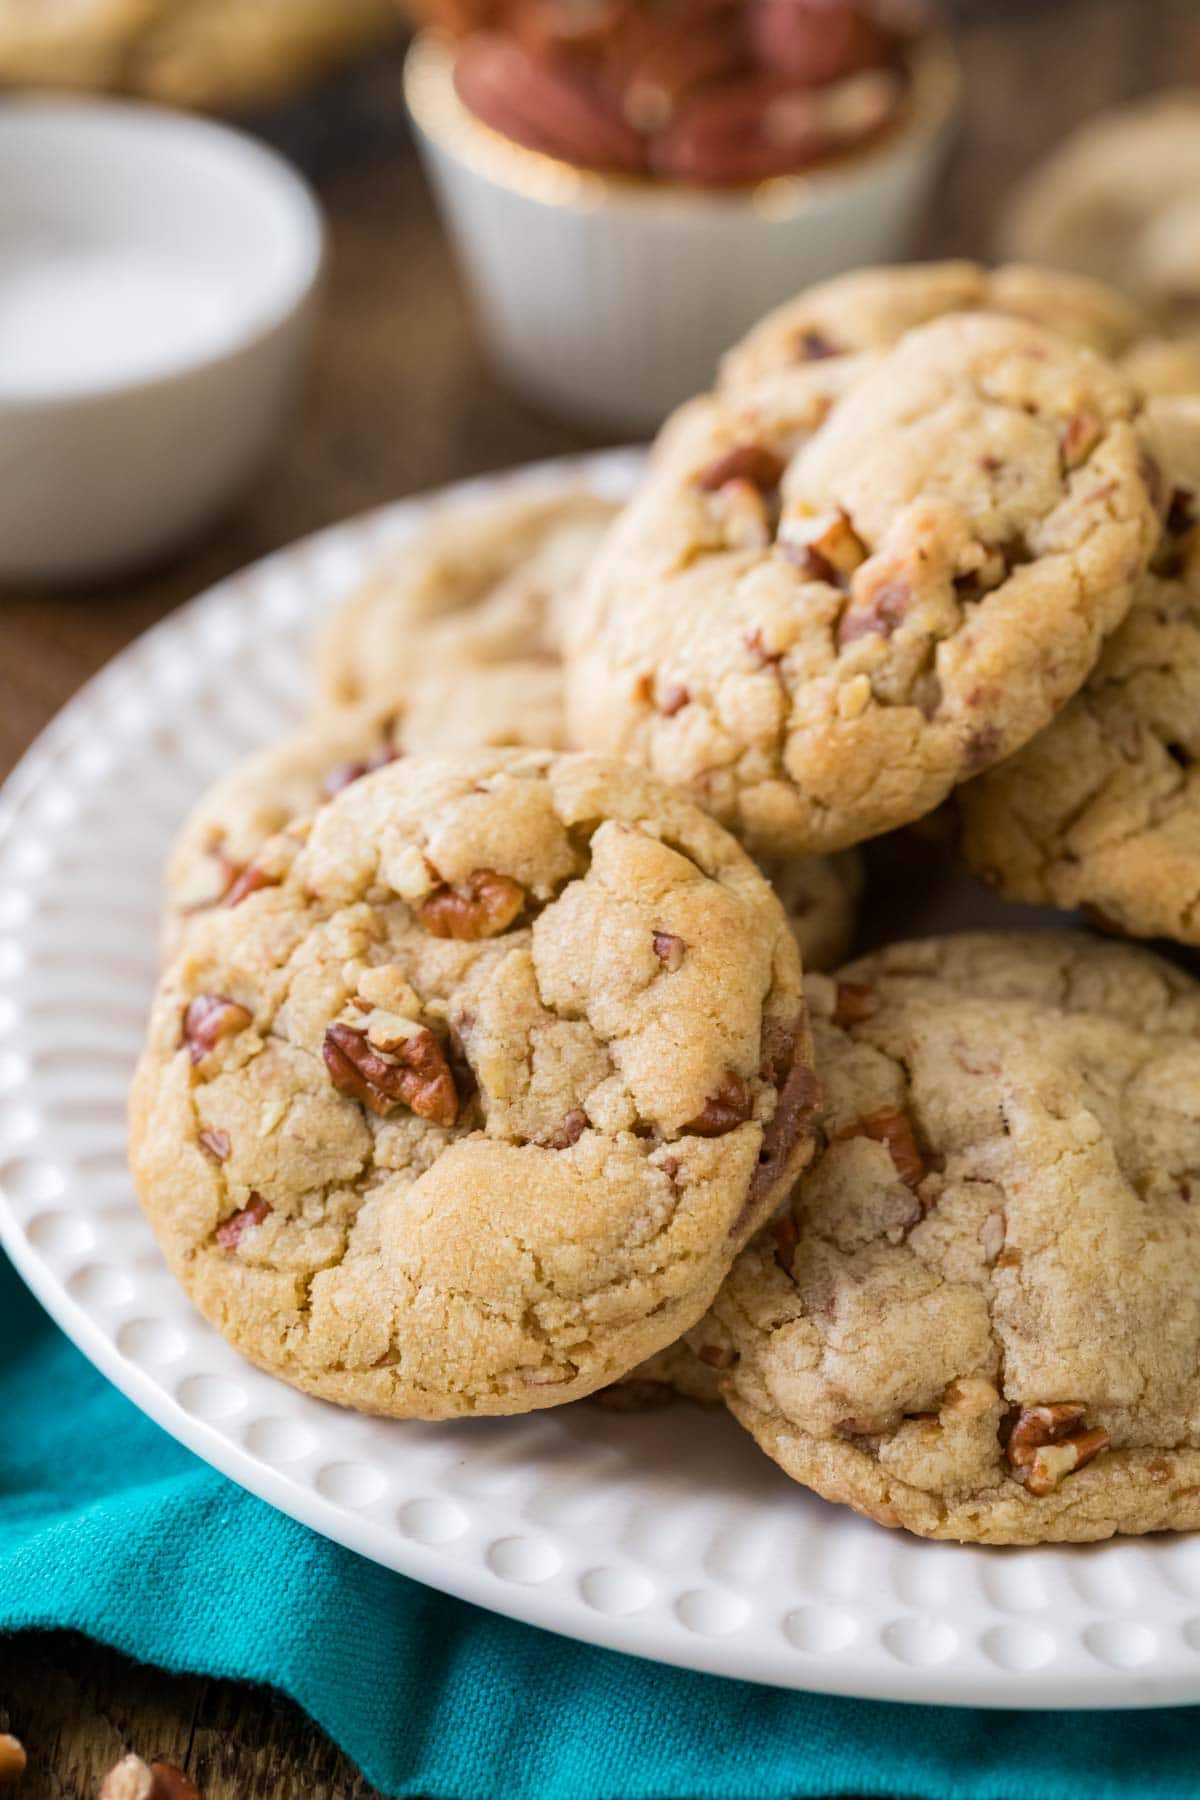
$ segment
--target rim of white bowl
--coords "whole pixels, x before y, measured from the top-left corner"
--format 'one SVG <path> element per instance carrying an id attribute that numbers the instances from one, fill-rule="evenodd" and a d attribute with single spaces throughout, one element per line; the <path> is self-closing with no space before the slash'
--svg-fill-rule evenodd
<path id="1" fill-rule="evenodd" d="M 283 155 L 248 133 L 220 121 L 177 111 L 152 101 L 63 94 L 6 94 L 0 104 L 0 141 L 10 121 L 25 127 L 68 122 L 73 129 L 94 125 L 101 136 L 114 127 L 156 138 L 169 137 L 178 144 L 193 143 L 224 158 L 227 172 L 255 182 L 291 232 L 296 251 L 270 289 L 216 340 L 190 352 L 185 345 L 171 363 L 134 377 L 83 380 L 8 390 L 0 386 L 0 410 L 10 412 L 72 408 L 121 395 L 158 389 L 230 361 L 269 337 L 306 305 L 323 275 L 328 255 L 327 230 L 320 205 L 309 183 Z M 28 149 L 28 130 L 20 132 L 22 147 Z"/>
<path id="2" fill-rule="evenodd" d="M 403 83 L 406 106 L 419 133 L 435 147 L 489 181 L 544 204 L 584 212 L 612 205 L 649 212 L 726 214 L 750 211 L 772 221 L 800 217 L 814 201 L 867 184 L 892 163 L 936 142 L 949 127 L 961 98 L 962 80 L 960 61 L 948 37 L 937 31 L 921 39 L 908 56 L 912 86 L 904 119 L 876 142 L 817 168 L 728 189 L 590 170 L 516 142 L 483 122 L 459 100 L 452 78 L 453 52 L 450 40 L 433 29 L 416 34 L 405 58 Z"/>

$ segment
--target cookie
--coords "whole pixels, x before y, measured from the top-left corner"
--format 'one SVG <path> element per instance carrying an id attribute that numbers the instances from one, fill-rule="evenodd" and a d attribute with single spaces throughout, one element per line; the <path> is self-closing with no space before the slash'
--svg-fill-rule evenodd
<path id="1" fill-rule="evenodd" d="M 735 841 L 685 800 L 634 769 L 602 758 L 496 749 L 398 761 L 355 781 L 289 839 L 275 839 L 254 892 L 196 921 L 157 995 L 131 1102 L 131 1160 L 142 1205 L 173 1270 L 199 1309 L 250 1359 L 306 1391 L 368 1411 L 409 1418 L 520 1412 L 586 1396 L 676 1340 L 703 1314 L 738 1249 L 781 1200 L 810 1154 L 816 1093 L 796 946 L 777 898 Z"/>
<path id="2" fill-rule="evenodd" d="M 1200 185 L 1200 99 L 1194 91 L 1182 89 L 1110 110 L 1092 118 L 1049 155 L 1014 191 L 1003 214 L 1000 235 L 1005 253 L 1024 260 L 1055 266 L 1106 281 L 1153 309 L 1165 320 L 1193 317 L 1200 298 L 1200 257 L 1196 252 L 1195 213 Z"/>
<path id="3" fill-rule="evenodd" d="M 1139 340 L 1120 361 L 1123 372 L 1143 394 L 1152 397 L 1174 397 L 1200 394 L 1200 335 L 1184 335 L 1177 337 L 1150 336 Z"/>
<path id="4" fill-rule="evenodd" d="M 987 1543 L 1027 1544 L 1200 1526 L 1200 1058 L 1200 984 L 1144 951 L 1054 932 L 953 938 L 893 946 L 811 987 L 815 1044 L 826 1097 L 822 1147 L 787 1212 L 740 1257 L 713 1310 L 729 1369 L 722 1387 L 728 1407 L 770 1456 L 798 1481 L 881 1522 L 926 1536 Z"/>
<path id="5" fill-rule="evenodd" d="M 166 873 L 165 954 L 173 955 L 190 920 L 237 894 L 239 884 L 258 879 L 251 868 L 268 840 L 364 775 L 410 751 L 437 751 L 489 746 L 565 747 L 559 664 L 526 661 L 469 667 L 416 681 L 403 704 L 365 704 L 323 716 L 283 742 L 251 756 L 211 787 L 189 815 L 173 846 Z M 851 850 L 834 856 L 793 857 L 763 866 L 783 905 L 806 968 L 828 969 L 844 959 L 850 947 L 863 885 L 862 858 Z"/>
<path id="6" fill-rule="evenodd" d="M 25 0 L 0 0 L 0 84 L 111 89 L 140 93 L 170 104 L 200 107 L 232 107 L 267 102 L 311 81 L 326 69 L 396 35 L 396 14 L 388 0 L 72 0 L 72 5 L 28 5 Z"/>
<path id="7" fill-rule="evenodd" d="M 374 700 L 393 701 L 419 679 L 477 665 L 535 659 L 557 662 L 561 638 L 561 615 L 616 512 L 615 506 L 591 494 L 503 502 L 486 507 L 453 505 L 416 542 L 404 545 L 337 611 L 318 644 L 314 667 L 320 696 L 326 705 L 340 707 Z"/>
<path id="8" fill-rule="evenodd" d="M 751 390 L 692 402 L 668 427 L 642 487 L 594 561 L 568 632 L 567 723 L 575 741 L 637 760 L 693 795 L 761 855 L 836 850 L 927 814 L 957 785 L 1028 742 L 1084 682 L 1105 636 L 1124 616 L 1159 529 L 1134 423 L 1140 403 L 1130 385 L 1096 355 L 1024 321 L 979 312 L 948 317 L 909 333 L 822 416 L 819 364 Z"/>
<path id="9" fill-rule="evenodd" d="M 245 759 L 204 794 L 180 830 L 167 865 L 166 884 L 168 945 L 176 942 L 179 923 L 231 897 L 267 841 L 298 817 L 306 816 L 353 781 L 409 752 L 497 746 L 564 748 L 561 671 L 556 662 L 517 660 L 427 673 L 411 683 L 403 699 L 367 703 L 322 715 L 288 738 Z"/>
<path id="10" fill-rule="evenodd" d="M 890 349 L 905 333 L 947 314 L 985 310 L 1027 319 L 1110 357 L 1118 356 L 1149 330 L 1149 322 L 1137 306 L 1109 287 L 1064 273 L 1014 264 L 992 270 L 965 260 L 856 270 L 809 288 L 764 317 L 724 358 L 721 369 L 722 386 L 738 391 L 782 371 L 815 362 Z"/>
<path id="11" fill-rule="evenodd" d="M 1006 898 L 1088 910 L 1098 922 L 1135 937 L 1162 936 L 1200 945 L 1200 502 L 1200 398 L 1154 401 L 1147 410 L 1146 434 L 1170 495 L 1164 535 L 1128 617 L 1111 636 L 1084 688 L 1041 734 L 1009 760 L 959 791 L 963 851 L 976 872 Z"/>

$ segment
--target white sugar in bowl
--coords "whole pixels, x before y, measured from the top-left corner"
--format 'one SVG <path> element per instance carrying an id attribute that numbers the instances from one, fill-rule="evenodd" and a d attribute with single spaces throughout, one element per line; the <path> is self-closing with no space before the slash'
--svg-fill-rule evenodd
<path id="1" fill-rule="evenodd" d="M 86 581 L 111 576 L 167 553 L 230 503 L 266 457 L 287 417 L 308 342 L 325 241 L 320 213 L 305 183 L 275 153 L 227 127 L 145 105 L 91 100 L 6 98 L 0 105 L 0 582 Z"/>

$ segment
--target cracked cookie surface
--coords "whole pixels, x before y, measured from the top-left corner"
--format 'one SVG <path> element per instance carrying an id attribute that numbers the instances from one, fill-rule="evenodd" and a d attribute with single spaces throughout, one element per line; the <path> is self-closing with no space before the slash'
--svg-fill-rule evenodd
<path id="1" fill-rule="evenodd" d="M 596 757 L 482 750 L 396 762 L 359 779 L 274 849 L 269 878 L 239 903 L 199 918 L 160 987 L 131 1102 L 132 1163 L 142 1204 L 173 1270 L 199 1309 L 249 1358 L 308 1391 L 379 1414 L 426 1417 L 527 1411 L 587 1395 L 677 1339 L 702 1315 L 741 1244 L 782 1198 L 810 1153 L 817 1092 L 795 943 L 777 898 L 735 841 L 685 800 L 633 768 Z"/>
<path id="2" fill-rule="evenodd" d="M 568 630 L 567 724 L 579 743 L 631 757 L 687 790 L 761 855 L 837 849 L 930 813 L 955 785 L 1009 755 L 1042 728 L 1082 683 L 1145 569 L 1158 527 L 1134 422 L 1140 404 L 1131 386 L 1095 354 L 1020 320 L 983 313 L 951 316 L 911 332 L 831 405 L 827 382 L 837 358 L 740 393 L 693 401 L 667 425 L 643 486 L 601 549 Z"/>
<path id="3" fill-rule="evenodd" d="M 1052 933 L 974 935 L 893 946 L 809 987 L 816 1051 L 826 1097 L 821 1146 L 788 1211 L 749 1245 L 721 1292 L 704 1335 L 721 1329 L 732 1365 L 723 1385 L 728 1407 L 784 1470 L 825 1497 L 925 1536 L 993 1543 L 1090 1540 L 1108 1535 L 1200 1526 L 1200 985 L 1145 951 Z"/>
<path id="4" fill-rule="evenodd" d="M 447 506 L 415 541 L 397 547 L 384 566 L 341 605 L 320 638 L 314 660 L 319 695 L 327 705 L 339 707 L 377 701 L 387 703 L 407 694 L 416 681 L 442 680 L 467 666 L 545 662 L 550 668 L 558 663 L 564 611 L 571 606 L 577 585 L 617 511 L 614 504 L 583 492 L 544 499 L 509 499 L 484 508 L 460 503 Z"/>
<path id="5" fill-rule="evenodd" d="M 911 330 L 951 313 L 986 311 L 1024 318 L 1111 358 L 1122 354 L 1150 329 L 1150 322 L 1135 304 L 1104 284 L 1055 270 L 1012 264 L 993 269 L 966 260 L 856 270 L 810 287 L 765 316 L 721 361 L 721 385 L 738 390 L 795 367 L 888 349 Z"/>
<path id="6" fill-rule="evenodd" d="M 1106 643 L 1096 667 L 1079 693 L 1042 733 L 1006 762 L 958 791 L 964 853 L 975 871 L 1009 899 L 1091 909 L 1099 921 L 1126 934 L 1200 943 L 1200 399 L 1158 400 L 1148 407 L 1144 431 L 1169 493 L 1165 531 L 1129 614 Z"/>

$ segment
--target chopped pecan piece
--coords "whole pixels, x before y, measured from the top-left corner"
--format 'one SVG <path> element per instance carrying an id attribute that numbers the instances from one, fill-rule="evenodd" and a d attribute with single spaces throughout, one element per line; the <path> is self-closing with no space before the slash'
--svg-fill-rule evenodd
<path id="1" fill-rule="evenodd" d="M 268 1202 L 259 1194 L 253 1194 L 246 1207 L 233 1214 L 218 1227 L 215 1234 L 216 1243 L 222 1250 L 231 1251 L 236 1249 L 247 1230 L 261 1226 L 272 1210 Z"/>
<path id="2" fill-rule="evenodd" d="M 399 1105 L 406 1105 L 415 1115 L 444 1126 L 454 1125 L 458 1115 L 459 1098 L 452 1073 L 440 1043 L 430 1030 L 424 1028 L 405 1040 L 393 1055 L 385 1055 L 372 1047 L 364 1031 L 336 1021 L 327 1028 L 323 1044 L 323 1058 L 335 1088 L 365 1103 L 377 1116 L 386 1117 Z"/>
<path id="3" fill-rule="evenodd" d="M 896 1107 L 885 1106 L 860 1119 L 837 1134 L 838 1141 L 859 1137 L 866 1137 L 882 1143 L 887 1147 L 899 1177 L 910 1188 L 916 1189 L 927 1173 L 925 1162 L 918 1145 L 908 1115 Z"/>
<path id="4" fill-rule="evenodd" d="M 838 980 L 836 984 L 835 1002 L 832 1018 L 834 1025 L 843 1029 L 871 1017 L 877 1009 L 878 1002 L 876 989 L 868 984 Z"/>
<path id="5" fill-rule="evenodd" d="M 762 492 L 778 487 L 784 471 L 784 463 L 777 453 L 762 443 L 746 443 L 732 448 L 701 470 L 695 477 L 695 483 L 704 492 L 715 492 L 731 481 L 747 481 Z"/>
<path id="6" fill-rule="evenodd" d="M 324 798 L 330 799 L 365 776 L 399 759 L 404 752 L 389 739 L 385 740 L 371 757 L 346 762 L 336 766 L 327 773 L 322 783 L 321 791 Z"/>
<path id="7" fill-rule="evenodd" d="M 913 599 L 911 588 L 901 580 L 881 582 L 866 601 L 855 600 L 843 613 L 837 627 L 836 638 L 838 646 L 842 647 L 864 636 L 876 634 L 889 638 L 904 620 Z"/>
<path id="8" fill-rule="evenodd" d="M 866 560 L 867 548 L 854 530 L 848 514 L 839 509 L 835 514 L 815 519 L 789 520 L 785 548 L 787 555 L 799 562 L 809 576 L 836 586 L 845 586 L 848 578 Z"/>
<path id="9" fill-rule="evenodd" d="M 684 941 L 676 935 L 662 930 L 654 930 L 653 935 L 653 947 L 655 955 L 668 972 L 675 972 L 682 966 L 686 947 Z"/>
<path id="10" fill-rule="evenodd" d="M 775 1260 L 786 1275 L 792 1277 L 794 1260 L 799 1240 L 798 1228 L 794 1217 L 790 1212 L 775 1221 L 772 1227 L 772 1233 L 775 1243 Z"/>
<path id="11" fill-rule="evenodd" d="M 749 550 L 764 549 L 770 544 L 773 533 L 772 522 L 761 490 L 747 479 L 741 478 L 726 482 L 713 496 L 712 507 L 723 530 L 727 546 L 735 550 Z"/>
<path id="12" fill-rule="evenodd" d="M 822 332 L 814 328 L 808 328 L 796 334 L 793 340 L 794 352 L 798 360 L 807 361 L 822 360 L 841 355 L 842 351 Z"/>
<path id="13" fill-rule="evenodd" d="M 1071 471 L 1085 463 L 1101 440 L 1102 424 L 1094 412 L 1082 411 L 1073 415 L 1066 424 L 1062 438 L 1062 450 L 1065 467 Z"/>
<path id="14" fill-rule="evenodd" d="M 197 1064 L 213 1051 L 219 1041 L 241 1031 L 251 1024 L 253 1015 L 248 1008 L 223 996 L 199 995 L 189 1003 L 183 1018 L 183 1038 L 193 1063 Z"/>
<path id="15" fill-rule="evenodd" d="M 761 627 L 757 627 L 744 635 L 743 640 L 746 648 L 754 658 L 760 669 L 778 665 L 783 657 L 784 651 L 768 651 Z"/>
<path id="16" fill-rule="evenodd" d="M 586 1113 L 581 1108 L 573 1108 L 566 1113 L 558 1130 L 545 1141 L 545 1147 L 556 1150 L 565 1150 L 577 1142 L 587 1127 L 588 1121 Z"/>
<path id="17" fill-rule="evenodd" d="M 690 692 L 685 685 L 674 683 L 666 687 L 658 704 L 658 710 L 663 716 L 672 717 L 690 703 Z"/>
<path id="18" fill-rule="evenodd" d="M 1000 730 L 994 725 L 986 724 L 969 733 L 964 744 L 963 757 L 964 770 L 969 775 L 979 773 L 993 765 L 1000 757 L 1004 748 L 1004 739 Z"/>
<path id="19" fill-rule="evenodd" d="M 1086 1409 L 1080 1403 L 1053 1403 L 1021 1408 L 1009 1434 L 1006 1457 L 1013 1469 L 1024 1473 L 1025 1484 L 1031 1493 L 1040 1497 L 1053 1491 L 1064 1477 L 1091 1460 L 1110 1445 L 1109 1433 L 1102 1428 L 1081 1429 Z"/>
<path id="20" fill-rule="evenodd" d="M 280 885 L 281 876 L 270 874 L 261 868 L 252 864 L 240 873 L 229 888 L 224 897 L 225 905 L 233 909 L 252 894 L 265 888 Z"/>
<path id="21" fill-rule="evenodd" d="M 523 910 L 526 899 L 525 889 L 513 879 L 489 869 L 476 869 L 461 883 L 443 885 L 422 902 L 416 911 L 420 925 L 439 938 L 472 941 L 494 937 L 507 929 Z"/>
<path id="22" fill-rule="evenodd" d="M 221 1130 L 203 1130 L 198 1133 L 198 1142 L 211 1153 L 217 1161 L 224 1161 L 229 1157 L 231 1145 L 228 1134 Z"/>
<path id="23" fill-rule="evenodd" d="M 685 1132 L 704 1137 L 717 1137 L 725 1134 L 746 1122 L 751 1117 L 752 1099 L 748 1084 L 733 1071 L 727 1071 L 721 1078 L 715 1091 L 706 1099 L 702 1112 L 682 1127 Z"/>
<path id="24" fill-rule="evenodd" d="M 783 1086 L 795 1062 L 797 1044 L 806 1036 L 807 1014 L 802 1002 L 801 1012 L 789 1020 L 770 1018 L 764 1024 L 760 1070 L 761 1076 L 778 1090 Z"/>
<path id="25" fill-rule="evenodd" d="M 783 1180 L 798 1144 L 811 1138 L 821 1099 L 820 1084 L 813 1070 L 803 1063 L 797 1062 L 792 1065 L 779 1090 L 775 1113 L 765 1129 L 757 1166 L 751 1183 L 750 1196 L 752 1203 L 759 1201 Z"/>

